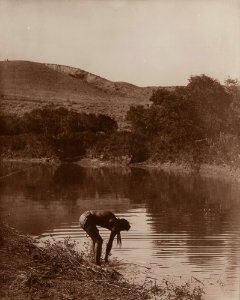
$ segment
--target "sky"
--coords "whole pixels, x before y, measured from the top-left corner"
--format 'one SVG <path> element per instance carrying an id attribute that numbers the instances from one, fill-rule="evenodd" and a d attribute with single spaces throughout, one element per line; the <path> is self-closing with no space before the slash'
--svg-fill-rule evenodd
<path id="1" fill-rule="evenodd" d="M 0 60 L 25 60 L 66 65 L 82 69 L 113 81 L 123 81 L 142 86 L 152 86 L 185 85 L 191 75 L 206 74 L 222 82 L 229 77 L 240 79 L 240 0 L 107 0 L 99 0 L 95 1 L 87 0 L 0 0 Z"/>

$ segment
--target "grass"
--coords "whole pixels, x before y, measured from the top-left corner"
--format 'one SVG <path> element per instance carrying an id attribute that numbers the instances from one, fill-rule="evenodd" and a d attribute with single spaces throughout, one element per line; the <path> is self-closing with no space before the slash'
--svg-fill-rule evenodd
<path id="1" fill-rule="evenodd" d="M 118 272 L 112 269 L 102 268 L 96 266 L 89 262 L 87 256 L 83 253 L 74 250 L 74 245 L 67 240 L 63 243 L 46 243 L 44 247 L 38 246 L 33 238 L 19 234 L 18 232 L 11 228 L 3 225 L 1 228 L 1 250 L 0 254 L 2 263 L 0 273 L 1 286 L 0 295 L 0 299 L 146 299 L 146 292 L 142 290 L 137 291 L 137 287 L 126 283 Z"/>
<path id="2" fill-rule="evenodd" d="M 0 61 L 0 73 L 2 73 L 2 89 L 0 95 L 0 110 L 6 113 L 10 112 L 19 115 L 23 114 L 30 111 L 35 108 L 40 108 L 51 102 L 65 107 L 73 106 L 77 111 L 81 112 L 94 113 L 99 114 L 103 113 L 115 118 L 120 124 L 121 127 L 126 126 L 124 118 L 126 113 L 131 105 L 144 104 L 149 103 L 149 98 L 151 94 L 152 87 L 142 88 L 125 83 L 115 83 L 95 75 L 91 74 L 91 80 L 74 78 L 68 75 L 74 72 L 86 72 L 74 68 L 54 65 L 47 65 L 39 63 L 24 61 L 12 61 L 4 62 Z M 112 88 L 118 86 L 118 91 Z"/>
<path id="3" fill-rule="evenodd" d="M 179 286 L 167 281 L 163 282 L 161 286 L 145 284 L 141 286 L 127 282 L 120 273 L 111 267 L 98 267 L 91 263 L 89 253 L 85 251 L 81 252 L 75 250 L 75 244 L 66 239 L 64 242 L 45 243 L 44 247 L 39 245 L 32 237 L 22 235 L 14 229 L 2 224 L 0 225 L 0 298 L 4 300 L 13 299 L 25 300 L 30 299 L 84 299 L 88 300 L 93 299 L 104 299 L 108 300 L 113 299 L 138 300 L 147 299 L 173 299 L 198 300 L 202 299 L 203 291 L 201 287 L 191 288 L 189 282 Z"/>

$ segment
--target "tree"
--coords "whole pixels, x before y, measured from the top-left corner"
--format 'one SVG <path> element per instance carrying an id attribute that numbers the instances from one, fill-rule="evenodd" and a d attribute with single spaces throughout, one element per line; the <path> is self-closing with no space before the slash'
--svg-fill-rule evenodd
<path id="1" fill-rule="evenodd" d="M 117 122 L 108 116 L 82 113 L 79 113 L 62 107 L 58 108 L 47 107 L 40 109 L 35 109 L 29 113 L 26 113 L 23 117 L 23 121 L 26 132 L 32 132 L 38 134 L 43 134 L 46 136 L 55 136 L 59 134 L 66 134 L 76 132 L 82 132 L 86 131 L 97 132 L 111 132 L 117 129 Z"/>
<path id="2" fill-rule="evenodd" d="M 15 115 L 10 115 L 0 114 L 0 135 L 15 135 L 19 134 L 23 131 L 23 127 L 21 118 Z"/>
<path id="3" fill-rule="evenodd" d="M 226 92 L 227 91 L 231 99 L 231 103 L 229 113 L 229 121 L 231 122 L 231 126 L 233 131 L 232 133 L 235 134 L 240 135 L 240 83 L 236 78 L 236 80 L 229 78 L 225 81 Z"/>
<path id="4" fill-rule="evenodd" d="M 50 135 L 56 135 L 62 132 L 63 128 L 67 127 L 65 125 L 68 113 L 68 110 L 64 108 L 54 109 L 46 107 L 46 108 L 39 109 L 35 109 L 28 113 L 25 113 L 23 117 L 23 121 L 26 133 L 27 132 L 31 132 L 37 134 L 43 134 L 47 136 Z"/>
<path id="5" fill-rule="evenodd" d="M 174 91 L 167 90 L 166 88 L 160 88 L 153 92 L 153 93 L 149 100 L 155 105 L 163 105 L 164 102 L 169 102 L 175 99 L 176 97 Z"/>
<path id="6" fill-rule="evenodd" d="M 97 131 L 101 132 L 105 132 L 109 133 L 114 131 L 117 130 L 118 126 L 116 121 L 110 117 L 102 114 L 101 113 L 98 117 Z"/>
<path id="7" fill-rule="evenodd" d="M 224 86 L 223 86 L 216 80 L 204 75 L 198 76 L 191 76 L 187 85 L 186 90 L 187 96 L 189 100 L 189 105 L 195 110 L 201 121 L 201 125 L 206 137 L 214 137 L 218 136 L 222 132 L 227 132 L 230 128 L 228 120 L 228 115 L 231 102 L 231 99 L 229 95 Z"/>
<path id="8" fill-rule="evenodd" d="M 184 88 L 176 88 L 175 90 L 171 91 L 160 89 L 154 92 L 150 100 L 153 104 L 149 108 L 145 108 L 142 106 L 131 107 L 127 114 L 127 120 L 131 123 L 133 131 L 137 133 L 144 134 L 150 137 L 157 135 L 169 136 L 179 142 L 188 143 L 195 139 L 203 138 L 202 137 L 201 127 L 199 127 L 198 117 L 190 105 Z"/>
<path id="9" fill-rule="evenodd" d="M 138 106 L 131 106 L 126 115 L 126 120 L 131 123 L 132 129 L 135 133 L 136 132 L 146 133 L 147 123 L 147 115 L 148 109 L 144 108 L 144 106 L 140 105 L 136 105 Z"/>

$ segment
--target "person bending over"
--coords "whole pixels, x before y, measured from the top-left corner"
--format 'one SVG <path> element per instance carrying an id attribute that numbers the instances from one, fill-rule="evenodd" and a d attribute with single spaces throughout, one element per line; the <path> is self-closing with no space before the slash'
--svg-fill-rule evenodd
<path id="1" fill-rule="evenodd" d="M 102 249 L 103 240 L 99 233 L 97 226 L 100 226 L 107 229 L 111 231 L 108 243 L 107 244 L 105 258 L 105 262 L 108 262 L 108 257 L 111 251 L 114 238 L 117 234 L 117 244 L 121 246 L 121 236 L 120 231 L 127 231 L 131 228 L 129 222 L 125 219 L 121 219 L 116 217 L 112 212 L 108 211 L 85 211 L 80 217 L 79 221 L 80 225 L 86 232 L 90 237 L 92 239 L 93 245 L 94 260 L 97 265 L 101 265 L 100 264 Z"/>

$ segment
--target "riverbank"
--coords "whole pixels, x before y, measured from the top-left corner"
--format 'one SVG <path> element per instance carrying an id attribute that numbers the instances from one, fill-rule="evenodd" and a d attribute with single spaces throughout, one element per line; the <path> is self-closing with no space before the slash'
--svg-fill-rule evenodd
<path id="1" fill-rule="evenodd" d="M 204 164 L 199 165 L 197 169 L 191 167 L 189 164 L 177 163 L 165 162 L 167 163 L 155 162 L 145 162 L 143 163 L 134 164 L 131 166 L 135 167 L 139 167 L 149 169 L 156 169 L 163 170 L 167 172 L 183 173 L 192 174 L 199 174 L 200 176 L 216 178 L 222 178 L 231 179 L 235 180 L 240 181 L 240 168 L 233 168 L 232 166 L 226 165 L 219 165 L 203 163 Z"/>
<path id="2" fill-rule="evenodd" d="M 130 164 L 128 158 L 119 159 L 115 160 L 104 160 L 97 158 L 86 158 L 88 157 L 78 160 L 80 161 L 72 162 L 84 168 L 103 168 L 101 167 L 109 168 L 113 167 L 134 168 L 142 168 L 152 170 L 154 169 L 158 170 L 162 170 L 166 172 L 182 173 L 189 174 L 197 174 L 201 176 L 215 178 L 222 178 L 240 181 L 240 168 L 235 168 L 232 166 L 226 165 L 219 165 L 213 164 L 203 163 L 196 168 L 193 168 L 190 164 L 184 163 L 162 162 L 157 162 L 147 161 L 140 163 Z M 62 163 L 59 159 L 53 158 L 44 157 L 42 158 L 4 158 L 0 161 L 7 163 L 40 164 L 46 164 L 58 166 Z"/>
<path id="3" fill-rule="evenodd" d="M 43 247 L 38 246 L 33 238 L 19 234 L 17 231 L 7 226 L 1 225 L 1 241 L 0 254 L 1 258 L 0 277 L 1 282 L 0 295 L 1 299 L 88 299 L 147 299 L 148 296 L 145 290 L 126 282 L 118 272 L 111 268 L 100 268 L 90 263 L 84 253 L 75 252 L 73 244 L 66 241 L 62 244 L 58 243 L 51 245 L 47 244 Z"/>
<path id="4" fill-rule="evenodd" d="M 194 168 L 189 164 L 185 163 L 181 163 L 165 162 L 166 163 L 148 161 L 140 163 L 133 163 L 135 164 L 127 163 L 126 158 L 122 161 L 104 161 L 96 158 L 92 159 L 88 158 L 84 158 L 76 163 L 82 167 L 90 168 L 111 167 L 131 167 L 138 168 L 163 170 L 166 172 L 170 172 L 192 174 L 199 174 L 200 176 L 209 177 L 222 178 L 231 179 L 235 180 L 240 181 L 240 168 L 234 168 L 228 165 L 220 165 L 210 164 L 204 163 L 198 166 L 198 168 Z"/>
<path id="5" fill-rule="evenodd" d="M 122 299 L 129 300 L 156 299 L 201 300 L 203 293 L 202 288 L 197 286 L 193 288 L 187 283 L 179 286 L 175 285 L 169 285 L 165 281 L 165 286 L 161 286 L 152 285 L 148 287 L 133 284 L 127 281 L 120 273 L 110 266 L 98 267 L 92 264 L 88 253 L 78 252 L 74 249 L 74 245 L 68 239 L 62 243 L 58 242 L 51 244 L 46 242 L 44 246 L 31 237 L 20 234 L 16 230 L 5 225 L 0 224 L 0 257 L 1 261 L 0 270 L 0 298 L 5 300 L 10 299 L 18 299 L 22 300 L 31 299 L 58 299 L 65 300 L 74 299 L 99 300 Z"/>

